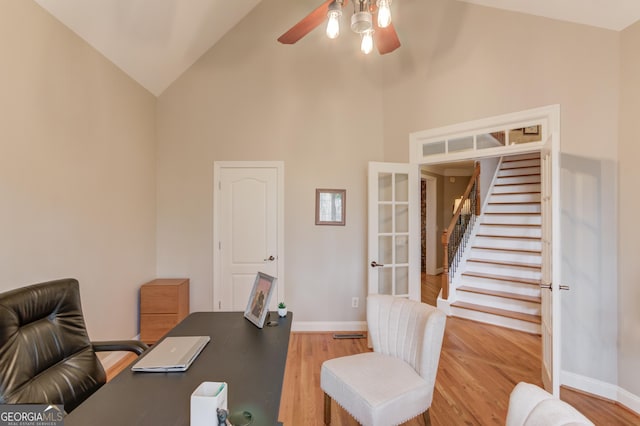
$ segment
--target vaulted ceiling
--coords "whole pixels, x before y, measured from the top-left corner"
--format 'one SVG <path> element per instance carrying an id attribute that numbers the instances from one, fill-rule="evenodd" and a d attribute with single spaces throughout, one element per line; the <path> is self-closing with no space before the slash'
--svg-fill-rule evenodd
<path id="1" fill-rule="evenodd" d="M 230 30 L 262 0 L 33 0 L 99 51 L 131 77 L 156 96 L 160 94 L 204 53 Z M 640 0 L 457 0 L 480 5 L 504 9 L 620 31 L 640 19 Z M 322 0 L 294 0 L 309 2 L 309 11 L 321 4 Z"/>

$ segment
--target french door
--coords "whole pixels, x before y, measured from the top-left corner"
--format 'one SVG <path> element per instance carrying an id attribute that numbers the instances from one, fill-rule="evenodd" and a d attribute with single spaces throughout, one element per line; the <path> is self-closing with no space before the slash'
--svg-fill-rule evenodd
<path id="1" fill-rule="evenodd" d="M 408 164 L 369 162 L 368 191 L 369 200 L 368 209 L 368 294 L 388 294 L 420 301 L 421 295 L 420 262 L 420 181 L 417 166 Z"/>
<path id="2" fill-rule="evenodd" d="M 560 289 L 566 287 L 560 286 L 561 274 L 561 235 L 559 225 L 560 221 L 559 176 L 560 171 L 559 158 L 558 136 L 557 132 L 551 132 L 541 152 L 541 195 L 542 229 L 541 323 L 542 347 L 542 380 L 545 388 L 559 398 L 560 374 L 560 322 L 561 318 L 560 301 Z"/>

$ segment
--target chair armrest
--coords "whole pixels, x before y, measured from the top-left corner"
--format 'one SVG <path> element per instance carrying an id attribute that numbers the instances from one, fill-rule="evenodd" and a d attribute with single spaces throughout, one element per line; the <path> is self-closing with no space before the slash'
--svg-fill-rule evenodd
<path id="1" fill-rule="evenodd" d="M 148 345 L 140 341 L 134 340 L 123 340 L 121 341 L 103 341 L 91 342 L 92 345 L 95 352 L 110 351 L 127 351 L 136 353 L 137 355 L 141 355 L 144 351 L 148 349 Z"/>

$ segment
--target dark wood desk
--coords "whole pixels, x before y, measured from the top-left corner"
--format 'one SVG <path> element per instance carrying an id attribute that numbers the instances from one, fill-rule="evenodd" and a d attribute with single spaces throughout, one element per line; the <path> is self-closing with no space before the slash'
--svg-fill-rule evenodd
<path id="1" fill-rule="evenodd" d="M 202 381 L 226 381 L 228 385 L 228 405 L 230 413 L 247 410 L 253 414 L 252 426 L 272 426 L 278 424 L 278 414 L 293 313 L 289 312 L 286 318 L 278 318 L 275 312 L 270 313 L 271 319 L 276 320 L 280 326 L 259 329 L 243 317 L 242 312 L 201 312 L 191 314 L 169 332 L 168 336 L 193 335 L 210 335 L 211 341 L 186 372 L 160 373 L 133 373 L 128 367 L 63 419 L 65 426 L 123 425 L 184 426 L 190 423 L 190 398 L 192 393 Z"/>

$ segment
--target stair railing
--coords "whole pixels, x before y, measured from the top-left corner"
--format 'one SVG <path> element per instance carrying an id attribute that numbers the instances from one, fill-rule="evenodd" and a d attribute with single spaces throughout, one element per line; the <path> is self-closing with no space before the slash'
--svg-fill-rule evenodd
<path id="1" fill-rule="evenodd" d="M 447 300 L 449 296 L 449 285 L 454 275 L 466 247 L 477 216 L 481 215 L 481 205 L 479 184 L 480 170 L 480 164 L 476 163 L 474 172 L 461 199 L 456 200 L 457 207 L 449 225 L 442 235 L 442 243 L 444 251 L 444 255 L 442 281 L 442 299 Z"/>

